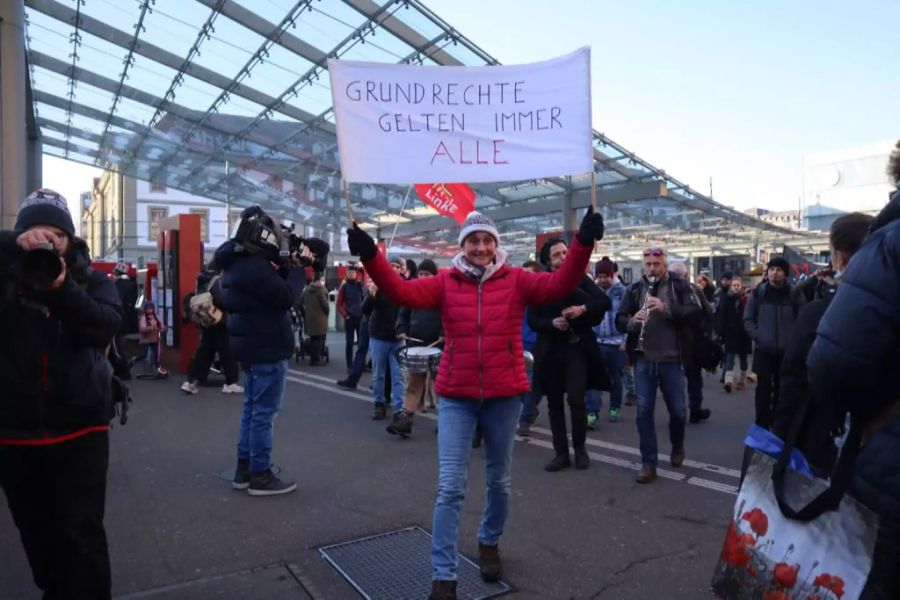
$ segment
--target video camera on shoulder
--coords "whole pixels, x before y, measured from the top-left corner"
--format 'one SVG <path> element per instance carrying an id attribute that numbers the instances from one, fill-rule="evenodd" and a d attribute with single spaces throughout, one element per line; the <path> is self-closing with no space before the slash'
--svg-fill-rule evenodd
<path id="1" fill-rule="evenodd" d="M 298 256 L 305 246 L 315 256 L 310 265 L 315 269 L 321 271 L 325 268 L 330 247 L 325 241 L 317 238 L 304 238 L 294 234 L 294 225 L 287 226 L 278 224 L 257 205 L 244 210 L 231 236 L 240 246 L 242 250 L 250 254 L 264 256 L 266 259 L 287 267 L 294 256 Z"/>

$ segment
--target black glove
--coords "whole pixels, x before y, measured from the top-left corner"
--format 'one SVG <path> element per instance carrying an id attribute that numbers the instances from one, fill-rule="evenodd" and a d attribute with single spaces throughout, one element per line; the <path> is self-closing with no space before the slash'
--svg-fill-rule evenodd
<path id="1" fill-rule="evenodd" d="M 578 241 L 583 245 L 588 246 L 593 246 L 595 242 L 603 239 L 604 233 L 604 224 L 602 216 L 598 213 L 594 212 L 592 207 L 589 207 L 587 213 L 583 219 L 577 234 Z"/>
<path id="2" fill-rule="evenodd" d="M 353 227 L 347 229 L 348 246 L 351 254 L 355 256 L 359 256 L 363 261 L 373 259 L 377 253 L 377 247 L 374 239 L 364 231 L 359 228 L 358 224 L 354 220 Z"/>

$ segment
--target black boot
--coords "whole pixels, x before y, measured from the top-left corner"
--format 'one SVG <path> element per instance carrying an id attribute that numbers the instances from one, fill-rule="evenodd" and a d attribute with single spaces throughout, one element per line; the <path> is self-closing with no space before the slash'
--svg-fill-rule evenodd
<path id="1" fill-rule="evenodd" d="M 250 459 L 238 459 L 232 483 L 232 488 L 239 490 L 244 490 L 250 487 Z"/>
<path id="2" fill-rule="evenodd" d="M 558 454 L 544 467 L 547 472 L 556 472 L 571 466 L 571 461 L 568 452 L 562 454 Z"/>
<path id="3" fill-rule="evenodd" d="M 701 409 L 691 409 L 689 419 L 691 423 L 698 423 L 704 420 L 710 419 L 711 413 L 711 409 L 699 408 Z"/>
<path id="4" fill-rule="evenodd" d="M 386 404 L 375 404 L 374 406 L 372 420 L 385 420 L 387 412 L 386 411 Z"/>
<path id="5" fill-rule="evenodd" d="M 584 446 L 580 446 L 575 448 L 574 453 L 574 458 L 575 468 L 579 470 L 584 470 L 588 468 L 590 461 L 588 454 Z"/>
<path id="6" fill-rule="evenodd" d="M 572 440 L 572 444 L 575 449 L 584 448 L 586 442 L 587 426 L 587 415 L 586 406 L 583 399 L 580 401 L 569 401 L 569 406 L 571 422 Z M 578 453 L 576 449 L 576 459 Z"/>
<path id="7" fill-rule="evenodd" d="M 413 414 L 401 409 L 393 414 L 391 423 L 386 428 L 387 432 L 393 435 L 398 435 L 404 438 L 409 437 L 411 434 L 413 421 Z"/>
<path id="8" fill-rule="evenodd" d="M 479 566 L 482 579 L 486 582 L 496 582 L 502 577 L 502 571 L 501 557 L 497 545 L 484 545 L 479 542 Z"/>
<path id="9" fill-rule="evenodd" d="M 434 580 L 432 583 L 432 587 L 431 592 L 428 597 L 428 600 L 457 600 L 457 581 L 441 580 Z"/>

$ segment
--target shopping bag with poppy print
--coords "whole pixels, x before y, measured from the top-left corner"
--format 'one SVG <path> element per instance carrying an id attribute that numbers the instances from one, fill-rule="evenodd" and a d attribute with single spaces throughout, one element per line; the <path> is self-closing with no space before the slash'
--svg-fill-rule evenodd
<path id="1" fill-rule="evenodd" d="M 757 449 L 753 454 L 735 506 L 712 582 L 716 597 L 725 600 L 856 600 L 863 590 L 870 568 L 878 525 L 878 516 L 848 495 L 844 495 L 836 509 L 826 511 L 807 522 L 784 517 L 776 499 L 772 476 L 776 460 Z M 788 502 L 797 506 L 808 504 L 829 487 L 827 482 L 788 468 L 784 481 Z"/>

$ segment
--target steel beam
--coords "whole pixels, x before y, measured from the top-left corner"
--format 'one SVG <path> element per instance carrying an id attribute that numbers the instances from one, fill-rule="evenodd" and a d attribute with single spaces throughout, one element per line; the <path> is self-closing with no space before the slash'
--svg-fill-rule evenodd
<path id="1" fill-rule="evenodd" d="M 375 22 L 385 30 L 415 49 L 422 48 L 421 53 L 428 55 L 439 64 L 462 66 L 461 62 L 450 54 L 439 48 L 435 42 L 430 42 L 418 32 L 407 25 L 401 20 L 386 12 L 383 7 L 371 0 L 344 0 L 344 2 L 371 21 Z M 452 35 L 452 32 L 446 31 L 447 35 Z"/>

